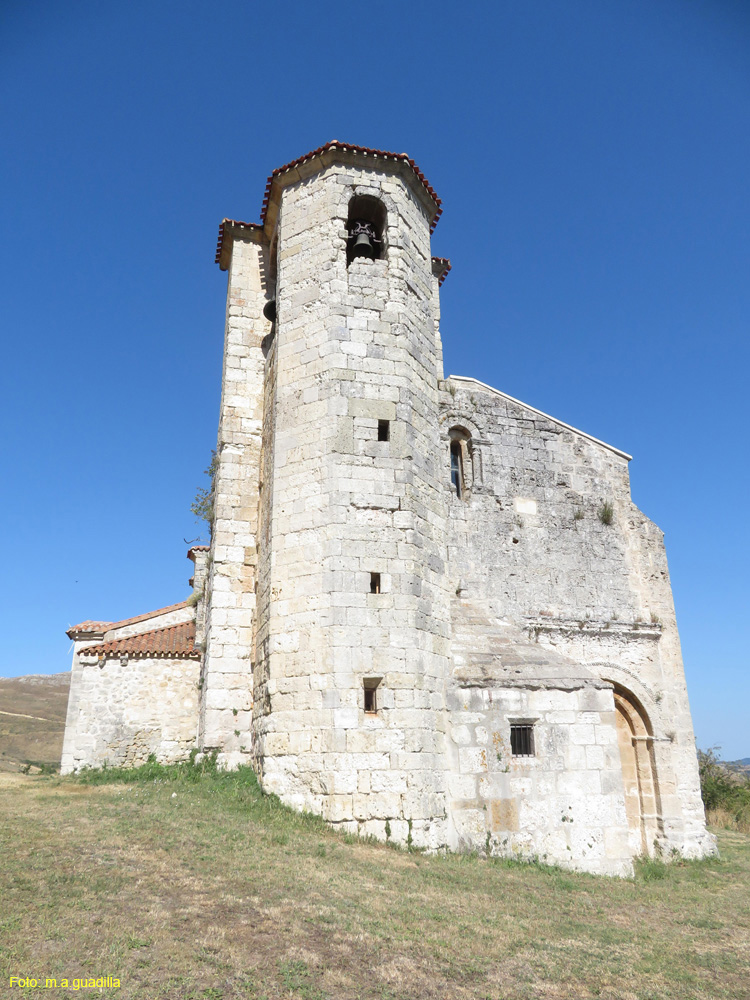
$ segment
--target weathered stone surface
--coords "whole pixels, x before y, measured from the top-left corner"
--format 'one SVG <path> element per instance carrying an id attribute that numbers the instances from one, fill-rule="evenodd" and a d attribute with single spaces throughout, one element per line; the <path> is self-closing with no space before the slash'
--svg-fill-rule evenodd
<path id="1" fill-rule="evenodd" d="M 442 376 L 438 281 L 445 269 L 431 264 L 430 229 L 437 206 L 410 164 L 338 146 L 274 175 L 264 227 L 235 227 L 220 257 L 229 274 L 212 552 L 195 559 L 196 640 L 204 651 L 199 679 L 194 661 L 183 673 L 167 663 L 133 672 L 75 662 L 64 764 L 69 769 L 116 754 L 133 763 L 150 747 L 165 760 L 185 754 L 192 741 L 230 767 L 252 760 L 264 787 L 295 808 L 312 810 L 345 830 L 431 849 L 451 848 L 524 856 L 608 874 L 627 874 L 635 854 L 659 850 L 697 857 L 715 850 L 704 824 L 688 702 L 661 532 L 631 503 L 627 455 L 471 378 Z M 347 258 L 347 225 L 353 203 L 379 227 L 381 259 Z M 518 725 L 532 733 L 532 752 L 518 754 Z M 168 691 L 158 711 L 145 709 L 156 689 Z M 263 318 L 263 306 L 275 297 L 276 323 Z"/>

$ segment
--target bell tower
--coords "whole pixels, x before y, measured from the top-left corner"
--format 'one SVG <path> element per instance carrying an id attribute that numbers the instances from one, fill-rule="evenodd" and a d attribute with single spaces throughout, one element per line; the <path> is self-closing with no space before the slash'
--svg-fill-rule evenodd
<path id="1" fill-rule="evenodd" d="M 332 142 L 271 175 L 263 213 L 275 291 L 275 321 L 262 344 L 265 360 L 262 444 L 259 473 L 258 559 L 254 654 L 253 756 L 265 790 L 359 832 L 435 848 L 447 842 L 444 776 L 444 686 L 448 663 L 450 615 L 445 569 L 446 533 L 437 415 L 442 363 L 437 325 L 437 282 L 432 269 L 429 235 L 441 209 L 437 197 L 409 157 Z"/>

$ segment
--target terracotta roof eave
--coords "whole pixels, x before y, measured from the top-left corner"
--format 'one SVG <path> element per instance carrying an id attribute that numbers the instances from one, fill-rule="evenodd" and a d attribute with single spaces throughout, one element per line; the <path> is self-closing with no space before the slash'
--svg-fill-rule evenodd
<path id="1" fill-rule="evenodd" d="M 94 634 L 102 634 L 112 627 L 112 622 L 104 622 L 88 620 L 69 627 L 66 631 L 66 635 L 73 640 L 77 635 Z"/>
<path id="2" fill-rule="evenodd" d="M 113 622 L 102 622 L 86 621 L 70 627 L 66 633 L 71 640 L 77 634 L 90 632 L 101 633 L 134 624 L 169 613 L 180 610 L 188 606 L 186 600 L 157 610 L 127 619 Z"/>
<path id="3" fill-rule="evenodd" d="M 225 238 L 230 230 L 234 229 L 239 230 L 258 231 L 262 232 L 264 228 L 262 223 L 245 222 L 226 218 L 220 223 L 215 256 L 215 263 L 219 264 L 222 270 L 226 270 L 228 265 L 222 262 L 222 256 L 224 249 Z"/>
<path id="4" fill-rule="evenodd" d="M 226 271 L 228 264 L 222 262 L 225 238 L 228 229 L 234 227 L 240 229 L 261 230 L 265 228 L 273 183 L 277 178 L 327 151 L 337 149 L 347 152 L 352 152 L 374 157 L 403 162 L 410 166 L 435 206 L 435 211 L 429 231 L 433 232 L 442 213 L 442 204 L 441 200 L 423 173 L 412 158 L 405 153 L 396 153 L 332 140 L 327 143 L 282 166 L 275 169 L 268 178 L 263 197 L 260 223 L 241 222 L 237 220 L 225 219 L 220 223 L 215 259 L 222 269 Z"/>
<path id="5" fill-rule="evenodd" d="M 450 259 L 446 258 L 433 256 L 431 259 L 432 263 L 433 273 L 438 277 L 439 287 L 441 287 L 452 267 Z"/>
<path id="6" fill-rule="evenodd" d="M 186 600 L 175 604 L 146 613 L 127 619 L 111 623 L 107 631 L 133 624 L 180 610 L 188 606 Z"/>
<path id="7" fill-rule="evenodd" d="M 95 646 L 80 651 L 80 656 L 103 659 L 119 659 L 126 656 L 130 659 L 200 659 L 202 653 L 198 650 L 184 651 L 108 651 L 102 652 Z"/>
<path id="8" fill-rule="evenodd" d="M 426 190 L 436 207 L 436 212 L 431 225 L 432 233 L 442 212 L 442 202 L 433 188 L 414 160 L 405 153 L 398 153 L 370 148 L 342 142 L 336 140 L 332 140 L 327 143 L 282 166 L 275 169 L 269 177 L 266 186 L 261 215 L 262 222 L 265 224 L 273 181 L 279 176 L 322 154 L 328 150 L 339 149 L 345 152 L 350 151 L 376 157 L 405 162 L 410 166 Z"/>
<path id="9" fill-rule="evenodd" d="M 195 561 L 194 553 L 199 552 L 206 552 L 210 551 L 210 545 L 194 545 L 189 548 L 187 553 L 187 557 L 193 561 Z"/>
<path id="10" fill-rule="evenodd" d="M 81 650 L 79 655 L 87 657 L 105 658 L 117 658 L 125 656 L 136 658 L 200 658 L 200 651 L 195 648 L 195 621 L 189 621 L 124 638 L 109 640 L 96 645 L 88 646 Z"/>

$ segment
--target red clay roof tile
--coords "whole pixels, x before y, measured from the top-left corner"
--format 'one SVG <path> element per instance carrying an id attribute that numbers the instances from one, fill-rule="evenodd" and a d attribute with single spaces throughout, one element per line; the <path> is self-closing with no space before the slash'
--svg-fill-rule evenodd
<path id="1" fill-rule="evenodd" d="M 81 655 L 113 658 L 125 655 L 136 657 L 200 658 L 200 651 L 195 648 L 195 621 L 183 623 L 135 635 L 127 638 L 118 639 L 87 647 L 81 651 Z"/>
<path id="2" fill-rule="evenodd" d="M 104 632 L 111 627 L 112 622 L 92 621 L 88 620 L 70 627 L 66 634 L 72 638 L 74 634 L 78 633 L 93 632 Z"/>
<path id="3" fill-rule="evenodd" d="M 187 600 L 179 603 L 131 618 L 124 620 L 113 622 L 98 622 L 86 621 L 71 627 L 66 633 L 70 639 L 75 638 L 76 633 L 91 631 L 109 631 L 113 629 L 118 628 L 137 623 L 181 609 L 187 606 Z"/>
<path id="4" fill-rule="evenodd" d="M 431 259 L 432 263 L 433 274 L 438 276 L 439 285 L 441 287 L 452 267 L 450 259 L 446 258 L 433 256 Z"/>

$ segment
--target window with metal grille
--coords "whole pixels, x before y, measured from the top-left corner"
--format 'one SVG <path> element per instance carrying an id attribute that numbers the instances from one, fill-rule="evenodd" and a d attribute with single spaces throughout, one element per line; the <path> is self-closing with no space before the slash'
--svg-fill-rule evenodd
<path id="1" fill-rule="evenodd" d="M 513 756 L 534 756 L 534 750 L 533 725 L 529 724 L 512 724 L 510 728 L 511 742 L 511 750 Z"/>

